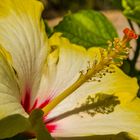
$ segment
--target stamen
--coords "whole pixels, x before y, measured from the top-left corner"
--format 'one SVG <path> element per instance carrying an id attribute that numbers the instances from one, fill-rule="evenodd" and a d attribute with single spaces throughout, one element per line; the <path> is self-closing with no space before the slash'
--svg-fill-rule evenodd
<path id="1" fill-rule="evenodd" d="M 57 105 L 68 96 L 71 94 L 82 85 L 86 82 L 93 81 L 101 82 L 101 78 L 107 73 L 111 73 L 115 72 L 112 66 L 112 64 L 119 65 L 123 64 L 122 63 L 122 59 L 126 59 L 128 56 L 128 52 L 129 48 L 127 46 L 128 42 L 132 39 L 137 39 L 138 35 L 137 35 L 131 30 L 127 28 L 123 31 L 125 35 L 121 41 L 119 38 L 115 38 L 113 42 L 108 41 L 109 45 L 110 46 L 106 49 L 104 49 L 100 48 L 101 57 L 101 61 L 97 63 L 93 63 L 91 67 L 91 65 L 88 61 L 88 65 L 87 70 L 86 72 L 82 71 L 84 70 L 80 71 L 80 75 L 77 81 L 70 86 L 70 87 L 65 90 L 54 99 L 46 106 L 43 109 L 43 110 L 45 113 L 45 114 L 49 112 Z M 110 68 L 111 68 L 111 70 L 107 70 Z M 96 78 L 97 75 L 97 80 Z"/>

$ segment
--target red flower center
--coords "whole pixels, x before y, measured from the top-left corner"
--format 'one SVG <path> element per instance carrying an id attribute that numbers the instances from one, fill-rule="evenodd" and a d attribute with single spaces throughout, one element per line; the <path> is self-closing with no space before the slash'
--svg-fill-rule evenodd
<path id="1" fill-rule="evenodd" d="M 31 107 L 31 102 L 30 104 L 31 98 L 31 92 L 30 88 L 26 88 L 25 92 L 25 96 L 24 97 L 21 101 L 21 104 L 26 112 L 29 114 L 35 109 L 38 108 L 42 109 L 44 107 L 48 104 L 50 104 L 48 103 L 52 100 L 49 98 L 47 99 L 41 104 L 37 107 L 38 102 L 37 98 L 35 101 L 33 105 Z M 45 123 L 46 127 L 50 133 L 54 132 L 55 128 L 56 130 L 56 125 L 52 124 L 50 122 L 46 124 Z M 46 119 L 46 116 L 45 117 Z"/>

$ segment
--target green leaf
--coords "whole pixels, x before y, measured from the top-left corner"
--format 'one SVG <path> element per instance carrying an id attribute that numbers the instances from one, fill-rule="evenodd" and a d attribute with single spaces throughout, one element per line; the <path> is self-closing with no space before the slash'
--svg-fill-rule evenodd
<path id="1" fill-rule="evenodd" d="M 109 40 L 113 40 L 113 38 L 118 36 L 115 29 L 111 23 L 102 13 L 91 10 L 83 10 L 79 12 L 74 14 L 70 14 L 66 15 L 62 21 L 55 27 L 54 31 L 63 33 L 62 35 L 67 38 L 73 43 L 80 45 L 81 45 L 87 48 L 95 46 L 103 47 L 107 47 L 107 41 Z"/>
<path id="2" fill-rule="evenodd" d="M 37 140 L 53 140 L 53 139 L 46 128 L 43 122 L 43 111 L 39 109 L 37 109 L 33 111 L 32 112 L 29 118 L 29 119 L 32 125 L 32 130 L 35 132 Z"/>
<path id="3" fill-rule="evenodd" d="M 52 34 L 52 30 L 48 25 L 48 24 L 47 20 L 44 20 L 45 28 L 46 32 L 48 36 L 48 37 Z"/>
<path id="4" fill-rule="evenodd" d="M 1 120 L 0 121 L 0 139 L 8 138 L 14 136 L 19 133 L 29 130 L 31 127 L 31 125 L 28 119 L 18 114 L 14 114 L 16 115 L 12 115 L 5 118 Z"/>
<path id="5" fill-rule="evenodd" d="M 140 24 L 140 0 L 122 0 L 122 4 L 124 8 L 124 12 L 123 12 L 126 17 Z"/>

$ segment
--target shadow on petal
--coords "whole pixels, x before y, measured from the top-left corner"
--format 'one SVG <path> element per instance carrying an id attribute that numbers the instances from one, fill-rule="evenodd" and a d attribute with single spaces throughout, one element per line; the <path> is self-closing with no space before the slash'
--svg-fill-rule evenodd
<path id="1" fill-rule="evenodd" d="M 108 114 L 113 112 L 116 106 L 120 104 L 120 102 L 117 96 L 107 94 L 99 93 L 97 94 L 93 97 L 89 95 L 84 102 L 85 103 L 80 104 L 80 106 L 73 109 L 57 116 L 47 121 L 47 123 L 56 121 L 60 120 L 75 114 L 79 114 L 82 119 L 83 116 L 79 113 L 85 113 L 91 116 L 92 117 L 93 117 L 97 114 L 99 113 L 104 114 Z"/>

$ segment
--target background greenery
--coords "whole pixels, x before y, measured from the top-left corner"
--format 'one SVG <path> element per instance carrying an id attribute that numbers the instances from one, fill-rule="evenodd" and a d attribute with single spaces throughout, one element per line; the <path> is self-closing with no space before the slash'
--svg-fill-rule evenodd
<path id="1" fill-rule="evenodd" d="M 45 18 L 50 19 L 54 18 L 58 16 L 62 16 L 68 12 L 69 11 L 73 12 L 77 12 L 78 10 L 85 9 L 93 9 L 98 11 L 101 10 L 105 10 L 118 9 L 122 9 L 121 0 L 40 0 L 46 5 L 47 5 L 43 15 Z"/>

